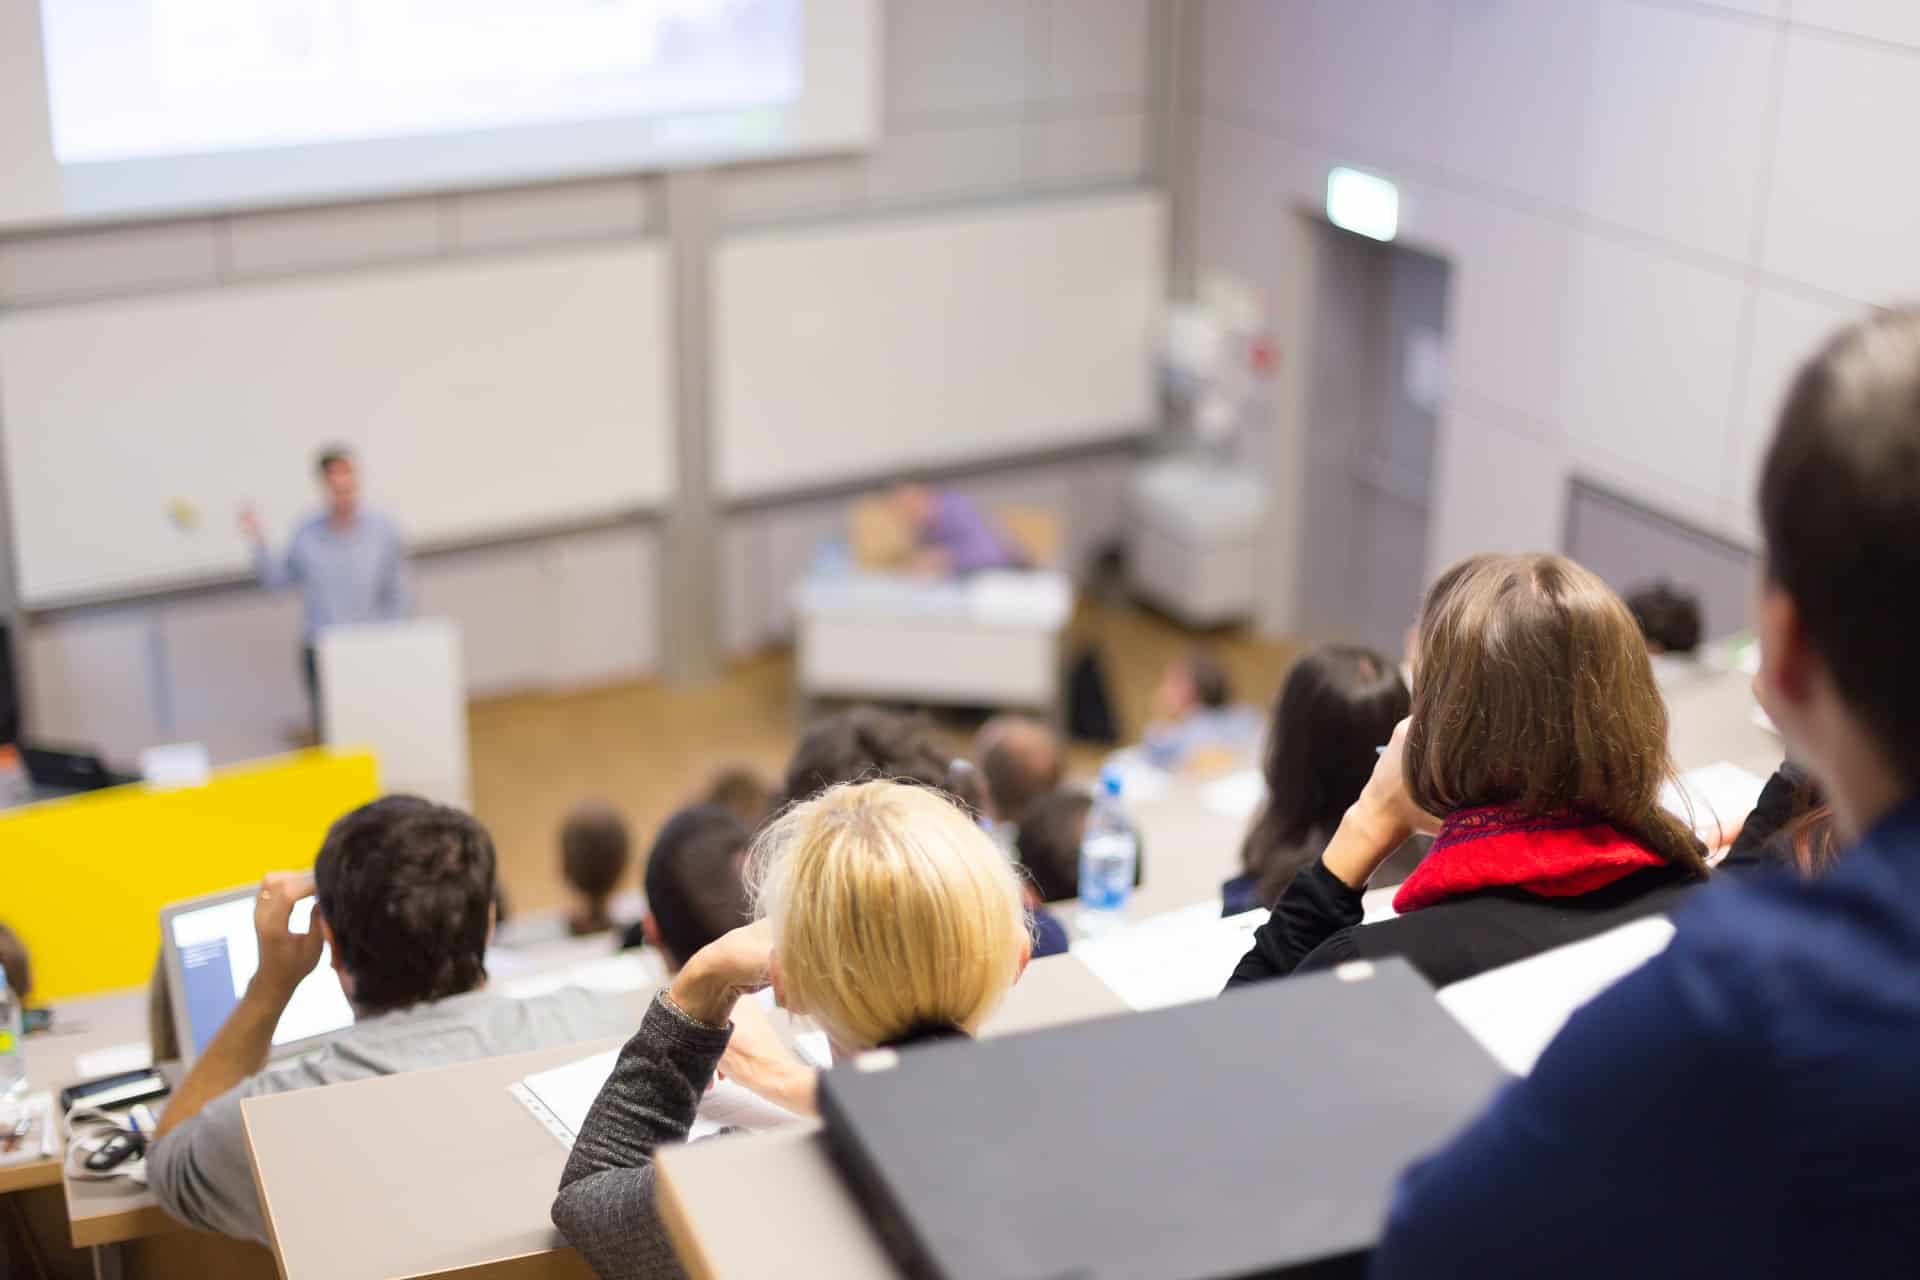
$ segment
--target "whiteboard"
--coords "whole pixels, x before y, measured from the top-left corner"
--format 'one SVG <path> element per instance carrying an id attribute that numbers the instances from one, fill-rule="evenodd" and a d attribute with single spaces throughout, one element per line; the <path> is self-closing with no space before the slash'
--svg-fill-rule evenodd
<path id="1" fill-rule="evenodd" d="M 236 510 L 253 500 L 277 541 L 318 504 L 312 457 L 322 443 L 344 441 L 361 455 L 366 499 L 394 516 L 411 542 L 453 541 L 611 515 L 667 501 L 675 476 L 667 265 L 663 248 L 651 242 L 241 285 L 0 315 L 0 407 L 21 600 L 29 607 L 195 582 L 249 571 Z"/>
<path id="2" fill-rule="evenodd" d="M 1152 426 L 1156 410 L 1153 357 L 1165 282 L 1165 204 L 1159 194 L 1134 192 L 1086 199 L 735 237 L 716 249 L 712 320 L 715 475 L 723 497 L 739 498 L 1125 436 Z"/>

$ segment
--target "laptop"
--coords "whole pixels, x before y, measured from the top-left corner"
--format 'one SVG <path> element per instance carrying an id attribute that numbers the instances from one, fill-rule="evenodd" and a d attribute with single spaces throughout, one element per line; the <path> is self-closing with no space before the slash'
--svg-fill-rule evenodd
<path id="1" fill-rule="evenodd" d="M 203 1052 L 239 1000 L 258 967 L 258 946 L 252 918 L 258 886 L 248 886 L 172 904 L 161 911 L 162 959 L 168 982 L 169 1001 L 183 1065 L 190 1066 Z M 353 1024 L 353 1012 L 332 969 L 329 949 L 323 948 L 319 964 L 297 987 L 273 1034 L 270 1057 L 277 1061 L 316 1049 Z M 292 920 L 294 931 L 310 928 L 313 899 L 307 897 L 296 904 Z"/>
<path id="2" fill-rule="evenodd" d="M 39 744 L 21 743 L 19 749 L 29 780 L 38 791 L 57 794 L 94 790 L 138 781 L 138 777 L 110 770 L 97 754 L 82 750 L 60 748 Z"/>
<path id="3" fill-rule="evenodd" d="M 1403 960 L 1389 960 L 1269 983 L 1209 1001 L 980 1042 L 953 1041 L 860 1057 L 823 1075 L 818 1098 L 832 1157 L 899 1266 L 915 1277 L 1144 1278 L 1362 1273 L 1400 1171 L 1470 1119 L 1507 1077 L 1491 1057 L 1436 1001 L 1433 991 Z"/>

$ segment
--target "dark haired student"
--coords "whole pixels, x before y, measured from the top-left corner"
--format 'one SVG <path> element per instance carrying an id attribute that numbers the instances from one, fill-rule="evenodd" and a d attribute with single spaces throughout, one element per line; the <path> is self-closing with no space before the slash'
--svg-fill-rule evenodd
<path id="1" fill-rule="evenodd" d="M 1508 1087 L 1474 1124 L 1404 1178 L 1373 1266 L 1375 1276 L 1912 1276 L 1920 1249 L 1920 895 L 1920 671 L 1913 654 L 1920 613 L 1911 585 L 1920 581 L 1920 308 L 1884 312 L 1839 334 L 1798 374 L 1781 413 L 1760 484 L 1765 573 L 1754 615 L 1763 659 L 1756 687 L 1775 725 L 1822 788 L 1844 851 L 1820 879 L 1732 877 L 1695 897 L 1667 950 L 1577 1012 L 1526 1078 Z"/>
<path id="2" fill-rule="evenodd" d="M 247 1098 L 495 1056 L 623 1033 L 632 1020 L 621 1006 L 574 988 L 523 1001 L 488 992 L 483 958 L 493 924 L 494 848 L 485 828 L 467 814 L 414 797 L 394 796 L 372 802 L 338 819 L 327 835 L 312 873 L 277 873 L 266 878 L 254 907 L 260 964 L 245 993 L 168 1103 L 147 1161 L 150 1186 L 168 1213 L 193 1227 L 268 1243 L 250 1164 L 239 1104 Z M 333 966 L 357 1023 L 321 1050 L 284 1066 L 266 1070 L 272 1034 L 296 986 L 318 964 L 323 942 L 331 947 Z M 315 930 L 302 934 L 288 930 L 294 904 L 308 894 L 316 895 Z"/>

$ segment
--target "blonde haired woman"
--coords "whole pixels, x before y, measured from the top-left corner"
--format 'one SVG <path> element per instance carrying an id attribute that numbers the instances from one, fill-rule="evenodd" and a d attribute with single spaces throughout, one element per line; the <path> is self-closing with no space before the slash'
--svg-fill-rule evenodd
<path id="1" fill-rule="evenodd" d="M 954 803 L 925 786 L 880 781 L 838 786 L 786 811 L 761 835 L 753 853 L 761 921 L 728 934 L 696 954 L 652 1004 L 587 1117 L 567 1165 L 553 1209 L 554 1223 L 605 1280 L 681 1274 L 653 1207 L 653 1153 L 660 1144 L 684 1140 L 731 1035 L 735 1001 L 770 984 L 783 1007 L 811 1017 L 825 1030 L 837 1055 L 975 1033 L 1023 971 L 1030 951 L 1022 891 L 1014 869 L 995 844 Z"/>
<path id="2" fill-rule="evenodd" d="M 1356 960 L 1402 955 L 1438 987 L 1671 907 L 1706 876 L 1704 851 L 1687 826 L 1660 806 L 1660 785 L 1673 775 L 1667 744 L 1667 716 L 1637 623 L 1618 596 L 1595 575 L 1560 555 L 1475 556 L 1448 569 L 1429 591 L 1418 628 L 1413 706 L 1320 858 L 1293 880 L 1229 982 L 1230 986 Z M 1396 919 L 1362 924 L 1361 894 L 1375 870 L 1414 830 L 1438 830 L 1435 846 L 1395 894 Z"/>

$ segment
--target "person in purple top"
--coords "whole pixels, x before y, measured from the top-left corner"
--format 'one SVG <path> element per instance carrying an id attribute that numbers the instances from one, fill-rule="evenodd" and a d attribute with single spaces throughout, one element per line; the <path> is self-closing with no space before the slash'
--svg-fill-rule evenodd
<path id="1" fill-rule="evenodd" d="M 916 552 L 909 563 L 914 571 L 928 576 L 962 576 L 985 570 L 1025 567 L 1024 558 L 1000 529 L 968 498 L 958 493 L 922 484 L 902 484 L 894 488 L 889 498 L 900 517 L 916 534 Z"/>

